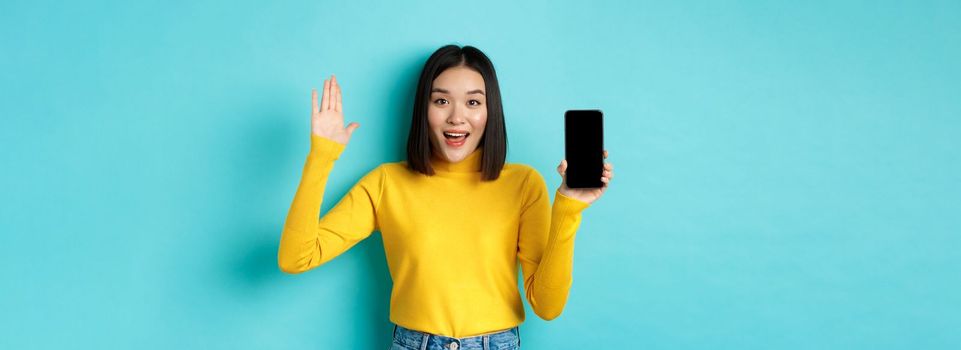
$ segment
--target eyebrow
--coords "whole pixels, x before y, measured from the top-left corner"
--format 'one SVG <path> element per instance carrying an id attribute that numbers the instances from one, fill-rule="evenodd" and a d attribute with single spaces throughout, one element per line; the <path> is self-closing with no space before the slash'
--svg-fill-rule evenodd
<path id="1" fill-rule="evenodd" d="M 449 94 L 450 92 L 448 90 L 440 88 L 432 88 L 431 92 L 436 92 L 445 93 Z M 467 94 L 478 94 L 485 95 L 484 91 L 479 89 L 475 89 L 475 90 L 468 91 Z"/>

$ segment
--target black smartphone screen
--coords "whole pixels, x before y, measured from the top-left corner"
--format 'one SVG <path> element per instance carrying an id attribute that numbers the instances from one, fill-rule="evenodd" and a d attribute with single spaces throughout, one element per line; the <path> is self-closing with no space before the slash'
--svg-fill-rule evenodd
<path id="1" fill-rule="evenodd" d="M 566 183 L 569 188 L 599 188 L 604 186 L 601 180 L 603 172 L 603 131 L 602 112 L 598 110 L 568 110 L 565 114 L 565 155 L 568 165 L 566 172 Z"/>

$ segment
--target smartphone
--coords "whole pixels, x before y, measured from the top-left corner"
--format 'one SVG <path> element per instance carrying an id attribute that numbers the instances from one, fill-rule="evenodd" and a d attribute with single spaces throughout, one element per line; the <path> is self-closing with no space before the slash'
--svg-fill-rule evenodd
<path id="1" fill-rule="evenodd" d="M 566 170 L 566 183 L 569 188 L 600 188 L 604 185 L 601 179 L 603 172 L 603 131 L 602 112 L 598 110 L 568 110 L 565 114 L 565 156 L 568 166 Z"/>

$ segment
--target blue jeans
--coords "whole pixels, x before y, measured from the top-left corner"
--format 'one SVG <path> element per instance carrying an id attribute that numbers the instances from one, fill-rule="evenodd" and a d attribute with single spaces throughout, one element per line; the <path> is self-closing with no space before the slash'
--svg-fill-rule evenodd
<path id="1" fill-rule="evenodd" d="M 393 341 L 389 350 L 516 350 L 520 349 L 520 340 L 519 327 L 515 327 L 500 332 L 464 338 L 453 338 L 409 329 L 395 324 L 393 334 Z"/>

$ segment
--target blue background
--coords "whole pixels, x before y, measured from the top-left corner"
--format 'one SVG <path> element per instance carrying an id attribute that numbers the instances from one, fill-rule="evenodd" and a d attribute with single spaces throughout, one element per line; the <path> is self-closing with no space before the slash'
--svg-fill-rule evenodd
<path id="1" fill-rule="evenodd" d="M 574 285 L 564 314 L 548 323 L 530 312 L 521 329 L 525 348 L 796 349 L 947 349 L 961 345 L 961 212 L 961 64 L 961 2 L 815 1 L 794 4 L 758 1 L 654 2 L 380 2 L 124 1 L 71 3 L 5 0 L 0 5 L 0 163 L 0 238 L 0 348 L 383 349 L 389 342 L 388 302 L 391 285 L 379 233 L 322 267 L 301 275 L 284 275 L 275 264 L 279 235 L 309 147 L 309 92 L 333 72 L 343 83 L 346 119 L 362 123 L 333 171 L 322 210 L 327 210 L 365 173 L 380 163 L 402 160 L 413 91 L 421 65 L 433 50 L 447 43 L 478 46 L 494 60 L 503 90 L 510 144 L 508 161 L 532 164 L 547 178 L 551 191 L 561 182 L 554 169 L 563 156 L 563 110 L 596 107 L 605 110 L 606 145 L 617 173 L 608 193 L 585 212 L 576 245 Z"/>

